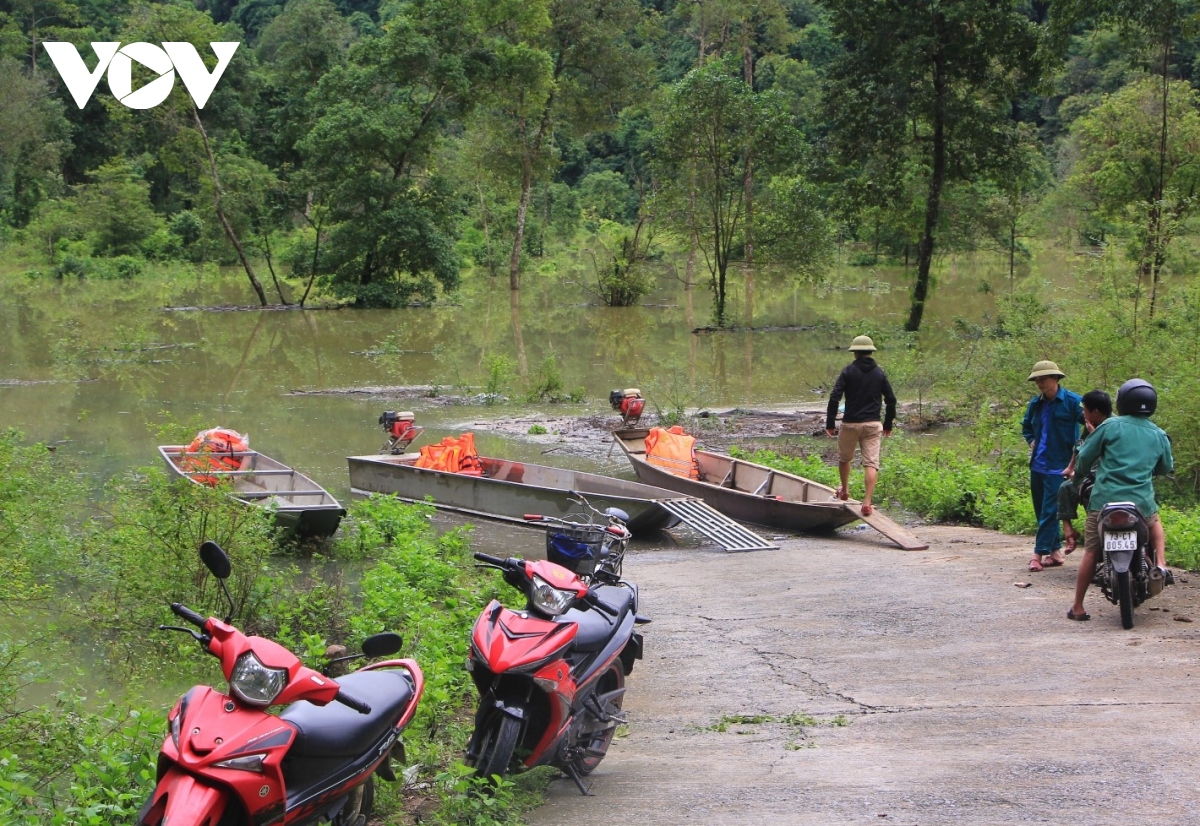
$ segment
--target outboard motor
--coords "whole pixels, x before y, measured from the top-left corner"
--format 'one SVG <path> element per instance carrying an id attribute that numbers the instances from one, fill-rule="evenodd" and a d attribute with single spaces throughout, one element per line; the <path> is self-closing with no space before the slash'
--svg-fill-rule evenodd
<path id="1" fill-rule="evenodd" d="M 636 426 L 644 412 L 645 400 L 638 388 L 629 388 L 622 390 L 611 390 L 609 398 L 610 406 L 622 415 L 622 427 Z"/>
<path id="2" fill-rule="evenodd" d="M 407 410 L 402 412 L 386 411 L 380 415 L 378 421 L 388 436 L 388 441 L 379 452 L 397 455 L 404 453 L 408 446 L 423 433 L 424 427 L 414 425 L 415 415 Z"/>

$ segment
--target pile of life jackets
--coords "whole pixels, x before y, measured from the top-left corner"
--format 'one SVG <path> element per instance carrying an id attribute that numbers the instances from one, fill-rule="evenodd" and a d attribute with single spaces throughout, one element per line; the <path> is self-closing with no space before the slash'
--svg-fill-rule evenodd
<path id="1" fill-rule="evenodd" d="M 440 444 L 428 445 L 420 448 L 420 456 L 414 467 L 474 476 L 482 476 L 482 465 L 475 447 L 473 433 L 467 432 L 458 437 L 444 437 Z"/>
<path id="2" fill-rule="evenodd" d="M 683 428 L 677 425 L 667 429 L 657 427 L 651 428 L 644 441 L 647 462 L 674 475 L 699 480 L 699 471 L 694 452 L 695 438 L 684 433 Z"/>
<path id="3" fill-rule="evenodd" d="M 216 470 L 221 471 L 240 470 L 248 458 L 245 453 L 249 451 L 249 437 L 233 430 L 218 427 L 199 432 L 185 450 L 179 465 L 186 471 Z M 198 475 L 191 478 L 202 484 L 213 486 L 218 484 L 220 477 L 207 475 Z"/>

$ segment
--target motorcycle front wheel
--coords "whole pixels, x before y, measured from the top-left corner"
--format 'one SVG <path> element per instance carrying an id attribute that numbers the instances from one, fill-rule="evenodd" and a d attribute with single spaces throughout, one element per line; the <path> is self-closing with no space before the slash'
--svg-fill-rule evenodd
<path id="1" fill-rule="evenodd" d="M 578 745 L 590 753 L 573 761 L 572 766 L 580 776 L 586 776 L 595 770 L 603 759 L 615 735 L 616 727 L 614 726 L 598 733 Z M 597 696 L 601 696 L 624 687 L 625 679 L 624 669 L 619 660 L 612 664 L 606 673 L 600 678 L 596 691 Z M 623 693 L 606 704 L 605 711 L 610 714 L 620 713 L 623 702 Z"/>
<path id="2" fill-rule="evenodd" d="M 1115 572 L 1115 581 L 1122 627 L 1127 630 L 1133 628 L 1134 623 L 1133 616 L 1133 604 L 1130 572 Z"/>
<path id="3" fill-rule="evenodd" d="M 520 721 L 503 714 L 494 714 L 486 724 L 487 728 L 483 734 L 478 756 L 475 760 L 475 776 L 490 779 L 493 775 L 506 776 L 520 735 Z"/>

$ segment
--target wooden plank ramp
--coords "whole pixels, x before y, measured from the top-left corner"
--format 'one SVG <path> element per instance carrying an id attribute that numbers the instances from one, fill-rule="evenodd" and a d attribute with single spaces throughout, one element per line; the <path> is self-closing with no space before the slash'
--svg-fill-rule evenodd
<path id="1" fill-rule="evenodd" d="M 904 550 L 927 550 L 929 545 L 900 525 L 881 513 L 877 505 L 871 515 L 863 515 L 860 502 L 845 502 L 843 507 L 855 514 L 860 519 Z"/>
<path id="2" fill-rule="evenodd" d="M 680 499 L 659 500 L 659 504 L 682 521 L 727 551 L 746 551 L 779 549 L 778 545 L 768 541 L 708 505 L 700 499 Z"/>

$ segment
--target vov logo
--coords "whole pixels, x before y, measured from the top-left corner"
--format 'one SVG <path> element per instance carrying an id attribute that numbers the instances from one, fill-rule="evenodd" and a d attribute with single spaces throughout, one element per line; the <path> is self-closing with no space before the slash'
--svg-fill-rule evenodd
<path id="1" fill-rule="evenodd" d="M 218 62 L 210 74 L 193 44 L 186 42 L 163 42 L 161 48 L 147 42 L 132 42 L 122 47 L 120 42 L 94 42 L 90 44 L 97 57 L 96 67 L 90 73 L 74 44 L 61 42 L 44 42 L 43 45 L 79 108 L 85 108 L 106 68 L 109 90 L 120 102 L 132 109 L 149 109 L 162 103 L 173 89 L 176 71 L 198 108 L 202 109 L 222 76 L 240 42 L 209 42 Z M 157 73 L 158 77 L 136 91 L 132 89 L 132 66 L 133 60 Z"/>

